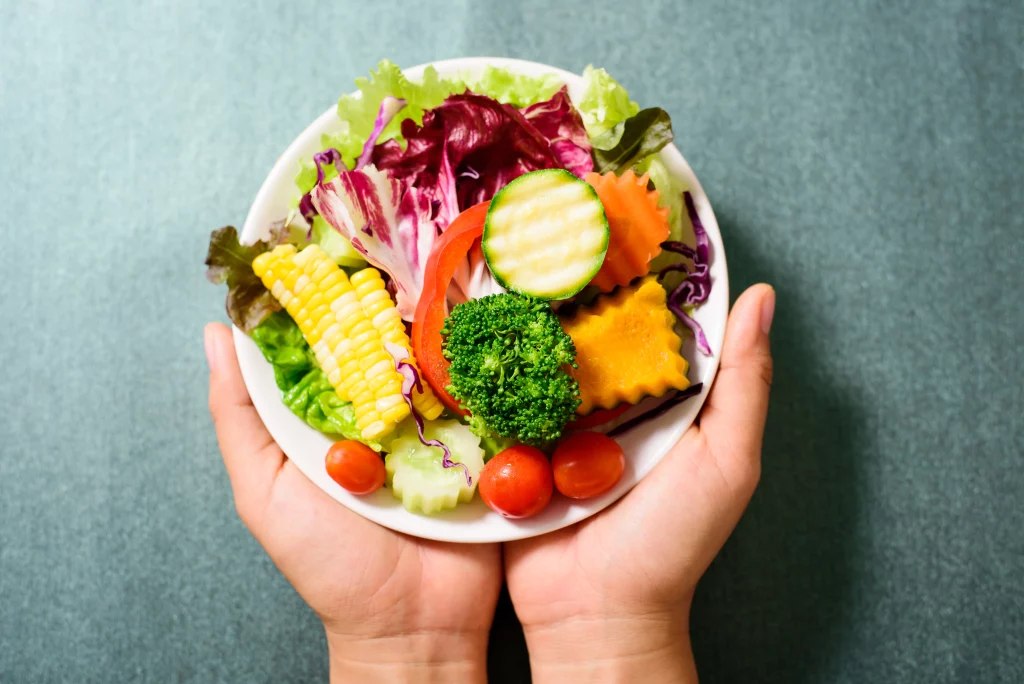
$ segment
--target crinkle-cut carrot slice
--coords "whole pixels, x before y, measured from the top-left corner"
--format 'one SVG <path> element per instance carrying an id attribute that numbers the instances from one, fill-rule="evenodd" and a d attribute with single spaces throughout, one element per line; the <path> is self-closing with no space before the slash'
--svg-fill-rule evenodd
<path id="1" fill-rule="evenodd" d="M 587 174 L 584 180 L 594 187 L 604 207 L 610 230 L 609 247 L 603 265 L 591 283 L 604 292 L 609 292 L 617 286 L 627 286 L 632 280 L 649 272 L 649 262 L 661 252 L 660 244 L 669 236 L 669 208 L 658 208 L 659 192 L 647 189 L 649 174 L 638 177 L 630 168 L 621 177 L 609 172 L 603 175 L 592 172 Z"/>

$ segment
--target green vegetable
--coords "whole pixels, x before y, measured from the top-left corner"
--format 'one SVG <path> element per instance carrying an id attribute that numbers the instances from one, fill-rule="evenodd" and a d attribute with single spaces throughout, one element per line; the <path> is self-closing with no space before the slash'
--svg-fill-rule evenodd
<path id="1" fill-rule="evenodd" d="M 346 237 L 342 235 L 318 214 L 314 218 L 312 229 L 312 241 L 319 245 L 338 265 L 344 268 L 360 269 L 366 267 L 367 263 L 363 255 L 354 248 Z"/>
<path id="2" fill-rule="evenodd" d="M 516 445 L 518 442 L 512 438 L 502 437 L 489 432 L 480 436 L 480 445 L 485 454 L 484 458 L 485 462 L 489 460 L 506 449 Z"/>
<path id="3" fill-rule="evenodd" d="M 381 448 L 378 443 L 364 441 L 356 424 L 355 412 L 351 404 L 341 400 L 316 362 L 313 353 L 293 319 L 286 312 L 280 311 L 268 316 L 250 335 L 274 370 L 275 381 L 282 394 L 283 403 L 296 415 L 318 431 L 364 442 L 376 450 Z"/>
<path id="4" fill-rule="evenodd" d="M 592 186 L 563 169 L 544 169 L 522 175 L 501 189 L 490 203 L 482 238 L 482 249 L 488 265 L 496 280 L 508 290 L 543 299 L 565 299 L 574 295 L 589 283 L 601 268 L 608 249 L 610 234 L 603 204 Z"/>
<path id="5" fill-rule="evenodd" d="M 512 293 L 503 293 L 472 300 L 454 307 L 442 330 L 444 355 L 450 362 L 448 391 L 471 412 L 470 427 L 479 435 L 493 434 L 537 446 L 542 446 L 558 438 L 580 403 L 578 384 L 566 369 L 576 366 L 574 344 L 546 302 Z"/>
<path id="6" fill-rule="evenodd" d="M 617 145 L 608 150 L 594 149 L 595 171 L 602 174 L 611 171 L 619 174 L 646 157 L 660 150 L 673 140 L 673 136 L 670 117 L 665 111 L 659 108 L 647 108 L 625 121 L 621 138 Z"/>
<path id="7" fill-rule="evenodd" d="M 226 226 L 211 233 L 206 262 L 208 280 L 215 284 L 226 283 L 229 289 L 226 301 L 226 310 L 231 321 L 248 334 L 271 313 L 280 310 L 281 306 L 266 288 L 252 270 L 251 263 L 255 257 L 288 240 L 291 235 L 290 229 L 282 223 L 272 227 L 268 240 L 257 242 L 251 245 L 240 245 L 236 228 L 232 226 Z"/>
<path id="8" fill-rule="evenodd" d="M 583 93 L 577 105 L 593 147 L 600 150 L 610 150 L 618 144 L 623 134 L 624 128 L 623 122 L 639 113 L 639 105 L 630 99 L 627 91 L 603 69 L 595 69 L 588 64 L 583 74 Z"/>
<path id="9" fill-rule="evenodd" d="M 442 466 L 443 452 L 442 448 L 424 445 L 418 436 L 414 421 L 408 420 L 401 424 L 387 443 L 388 454 L 384 460 L 390 488 L 407 510 L 430 514 L 453 508 L 460 502 L 468 502 L 472 499 L 484 461 L 484 450 L 480 448 L 480 439 L 464 425 L 455 420 L 434 420 L 425 422 L 424 433 L 426 440 L 437 440 L 449 447 L 453 462 L 463 464 L 464 468 Z"/>
<path id="10" fill-rule="evenodd" d="M 557 75 L 551 74 L 535 77 L 516 74 L 504 69 L 487 66 L 478 79 L 464 79 L 465 86 L 473 92 L 491 97 L 505 104 L 510 104 L 518 108 L 524 108 L 533 104 L 550 99 L 564 84 Z"/>
<path id="11" fill-rule="evenodd" d="M 422 123 L 423 112 L 441 104 L 447 96 L 460 87 L 461 83 L 441 79 L 433 67 L 426 67 L 421 82 L 413 82 L 406 78 L 398 66 L 388 60 L 383 60 L 368 78 L 360 78 L 355 81 L 360 95 L 346 94 L 339 99 L 337 110 L 339 119 L 348 124 L 342 132 L 333 136 L 323 136 L 322 149 L 333 147 L 339 150 L 346 166 L 352 168 L 373 128 L 382 100 L 389 95 L 406 100 L 406 104 L 384 129 L 378 139 L 378 144 L 400 136 L 401 122 L 411 118 L 418 124 Z"/>

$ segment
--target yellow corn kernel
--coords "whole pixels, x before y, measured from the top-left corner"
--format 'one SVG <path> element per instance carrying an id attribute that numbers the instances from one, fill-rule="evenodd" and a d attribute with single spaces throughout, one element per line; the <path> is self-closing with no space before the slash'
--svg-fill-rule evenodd
<path id="1" fill-rule="evenodd" d="M 292 245 L 283 245 L 254 259 L 252 269 L 292 316 L 335 390 L 342 399 L 352 402 L 358 426 L 364 439 L 378 439 L 386 435 L 410 413 L 401 394 L 401 378 L 379 335 L 362 308 L 355 292 L 345 273 L 316 245 L 310 245 L 298 253 Z"/>
<path id="2" fill-rule="evenodd" d="M 400 346 L 409 351 L 411 363 L 419 370 L 412 352 L 412 346 L 398 310 L 387 290 L 380 274 L 375 268 L 369 267 L 354 274 L 351 278 L 351 283 L 355 290 L 364 312 L 378 332 L 382 341 Z M 443 410 L 443 406 L 433 393 L 426 381 L 421 383 L 422 392 L 414 392 L 413 403 L 417 411 L 427 419 L 436 419 Z"/>

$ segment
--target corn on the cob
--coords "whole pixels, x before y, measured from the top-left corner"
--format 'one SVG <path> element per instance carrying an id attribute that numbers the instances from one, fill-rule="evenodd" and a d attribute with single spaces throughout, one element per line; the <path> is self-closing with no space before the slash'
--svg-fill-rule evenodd
<path id="1" fill-rule="evenodd" d="M 412 346 L 397 307 L 385 288 L 385 284 L 378 269 L 368 267 L 352 275 L 351 280 L 363 309 L 372 324 L 378 331 L 383 342 L 389 342 L 405 348 L 410 352 L 410 359 L 419 372 L 418 367 L 412 354 Z M 429 420 L 437 418 L 443 410 L 443 406 L 427 384 L 422 382 L 422 392 L 414 392 L 413 401 L 415 409 L 425 418 Z"/>
<path id="2" fill-rule="evenodd" d="M 410 413 L 401 392 L 402 377 L 395 369 L 394 361 L 384 348 L 380 336 L 363 309 L 348 277 L 318 245 L 311 245 L 298 252 L 292 245 L 282 245 L 254 259 L 252 266 L 255 273 L 293 318 L 313 350 L 319 364 L 340 397 L 353 404 L 357 424 L 364 439 L 378 439 L 386 435 Z"/>

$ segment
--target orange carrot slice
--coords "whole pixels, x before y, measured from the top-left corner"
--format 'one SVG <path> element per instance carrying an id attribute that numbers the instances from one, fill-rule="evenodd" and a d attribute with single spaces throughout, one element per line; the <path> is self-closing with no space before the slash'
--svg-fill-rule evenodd
<path id="1" fill-rule="evenodd" d="M 658 208 L 659 194 L 657 190 L 648 190 L 648 173 L 638 178 L 632 170 L 628 170 L 621 177 L 611 173 L 600 175 L 594 172 L 588 173 L 583 179 L 595 189 L 604 207 L 610 230 L 609 246 L 605 260 L 600 270 L 591 283 L 604 292 L 609 292 L 617 286 L 627 286 L 633 279 L 649 273 L 649 262 L 661 252 L 660 244 L 669 236 L 668 208 Z"/>

